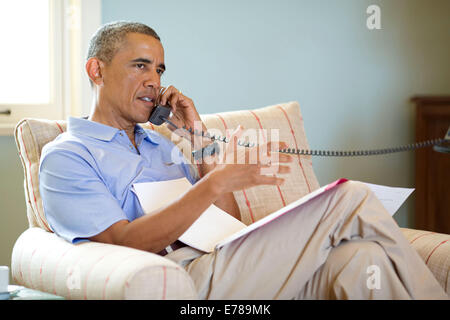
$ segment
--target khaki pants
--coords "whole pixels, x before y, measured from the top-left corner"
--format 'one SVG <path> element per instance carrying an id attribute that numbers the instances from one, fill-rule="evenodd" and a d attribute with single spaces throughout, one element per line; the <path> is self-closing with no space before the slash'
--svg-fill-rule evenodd
<path id="1" fill-rule="evenodd" d="M 448 297 L 416 251 L 410 245 L 395 222 L 369 188 L 362 183 L 348 181 L 264 226 L 212 253 L 205 254 L 189 247 L 181 248 L 165 256 L 183 266 L 193 279 L 201 299 L 448 299 Z"/>

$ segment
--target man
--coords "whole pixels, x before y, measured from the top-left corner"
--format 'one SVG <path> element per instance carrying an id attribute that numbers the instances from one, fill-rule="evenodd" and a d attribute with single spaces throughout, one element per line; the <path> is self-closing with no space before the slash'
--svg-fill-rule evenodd
<path id="1" fill-rule="evenodd" d="M 219 163 L 204 161 L 200 166 L 200 178 L 195 176 L 188 163 L 171 164 L 174 144 L 153 131 L 143 129 L 137 124 L 146 122 L 156 103 L 170 106 L 172 110 L 170 121 L 178 127 L 193 127 L 200 118 L 192 101 L 173 86 L 161 91 L 161 76 L 165 70 L 164 51 L 158 35 L 149 27 L 138 23 L 116 22 L 101 27 L 91 40 L 86 67 L 95 95 L 92 111 L 88 119 L 69 118 L 67 131 L 43 149 L 40 168 L 40 186 L 46 215 L 53 231 L 70 242 L 95 241 L 127 246 L 161 254 L 183 266 L 191 275 L 196 285 L 200 298 L 213 299 L 241 298 L 245 299 L 338 298 L 446 298 L 445 294 L 424 263 L 404 238 L 393 220 L 373 194 L 361 184 L 348 182 L 301 208 L 210 254 L 205 254 L 177 242 L 178 237 L 213 203 L 238 219 L 241 215 L 231 192 L 263 184 L 276 185 L 283 183 L 283 178 L 262 174 L 262 168 L 280 174 L 289 173 L 290 156 L 280 154 L 278 163 Z M 148 215 L 144 214 L 131 188 L 133 183 L 174 179 L 185 177 L 194 185 L 182 197 Z M 379 267 L 381 278 L 377 289 L 367 284 L 367 267 Z M 231 137 L 230 146 L 221 152 L 234 158 L 236 151 L 236 140 L 243 132 L 239 127 Z M 249 159 L 253 150 L 245 150 L 244 158 Z M 269 142 L 266 147 L 270 156 L 272 146 Z"/>

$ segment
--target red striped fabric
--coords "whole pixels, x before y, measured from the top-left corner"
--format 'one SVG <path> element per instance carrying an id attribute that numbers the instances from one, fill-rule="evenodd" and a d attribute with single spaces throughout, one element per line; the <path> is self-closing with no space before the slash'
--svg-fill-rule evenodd
<path id="1" fill-rule="evenodd" d="M 411 241 L 410 240 L 410 244 L 411 244 L 417 240 L 418 239 L 424 236 L 430 235 L 436 233 L 434 232 L 430 232 L 428 233 L 422 234 L 415 238 Z"/>
<path id="2" fill-rule="evenodd" d="M 55 121 L 55 122 L 61 133 L 63 133 L 64 132 L 62 128 L 59 124 L 59 123 Z"/>
<path id="3" fill-rule="evenodd" d="M 251 206 L 251 205 L 246 194 L 245 190 L 242 190 L 244 196 L 246 201 L 246 204 L 249 210 L 250 215 L 252 222 L 252 223 L 256 221 L 255 220 Z M 221 120 L 224 126 L 225 130 L 226 133 L 228 129 L 228 128 L 226 123 L 222 116 L 218 114 L 216 116 Z"/>
<path id="4" fill-rule="evenodd" d="M 24 281 L 22 269 L 22 264 L 24 252 L 25 251 L 24 248 L 21 250 L 19 262 L 19 273 L 21 280 L 21 282 L 25 282 Z M 15 280 L 17 282 L 18 282 L 16 278 Z"/>
<path id="5" fill-rule="evenodd" d="M 71 246 L 70 246 L 60 257 L 57 262 L 55 268 L 53 272 L 53 294 L 56 294 L 56 273 L 58 269 L 58 267 L 62 259 L 66 254 L 66 253 L 72 249 L 76 248 Z M 69 291 L 69 297 L 70 295 L 70 289 Z"/>
<path id="6" fill-rule="evenodd" d="M 221 120 L 225 129 L 225 133 L 227 136 L 227 132 L 228 128 L 226 123 L 224 119 L 221 115 L 217 114 L 216 116 Z"/>
<path id="7" fill-rule="evenodd" d="M 85 257 L 83 256 L 81 256 L 76 262 L 71 264 L 71 266 L 79 266 L 79 262 Z M 68 250 L 62 255 L 58 262 L 58 266 L 59 264 L 59 263 L 62 259 L 63 256 L 71 249 L 78 248 L 75 246 L 70 246 Z M 99 247 L 105 246 L 101 243 L 94 243 L 90 248 Z M 58 268 L 56 267 L 54 271 L 54 294 L 56 294 L 55 285 L 55 276 Z M 71 292 L 72 291 L 68 290 L 68 298 L 71 299 Z M 89 275 L 89 272 L 88 273 Z"/>
<path id="8" fill-rule="evenodd" d="M 135 257 L 142 255 L 140 254 L 136 254 L 134 253 L 123 259 L 122 260 L 119 264 L 115 265 L 115 266 L 106 277 L 105 282 L 103 288 L 102 295 L 102 299 L 105 300 L 106 298 L 106 289 L 110 279 L 111 275 L 123 264 L 129 259 Z"/>
<path id="9" fill-rule="evenodd" d="M 286 112 L 283 107 L 278 105 L 277 107 L 282 111 L 288 123 L 295 143 L 295 148 L 298 149 L 298 146 L 294 131 L 292 125 Z M 311 188 L 308 180 L 305 174 L 303 166 L 301 162 L 301 157 L 302 156 L 298 155 L 298 163 L 302 170 L 303 176 L 308 188 L 308 192 L 311 192 Z"/>
<path id="10" fill-rule="evenodd" d="M 426 260 L 426 264 L 428 264 L 429 260 L 432 255 L 436 250 L 439 247 L 443 244 L 450 240 L 450 239 L 443 241 L 436 246 L 431 252 Z"/>
<path id="11" fill-rule="evenodd" d="M 29 283 L 30 288 L 33 289 L 34 289 L 34 286 L 33 286 L 31 274 L 32 274 L 31 270 L 32 262 L 33 257 L 37 250 L 37 248 L 35 248 L 32 253 L 31 258 L 30 256 L 29 266 L 29 270 L 28 272 L 30 276 Z"/>
<path id="12" fill-rule="evenodd" d="M 87 300 L 87 286 L 89 277 L 92 271 L 99 262 L 105 258 L 105 256 L 109 255 L 109 254 L 117 252 L 117 250 L 113 250 L 111 251 L 97 259 L 93 265 L 92 265 L 87 273 L 84 283 L 84 300 Z"/>
<path id="13" fill-rule="evenodd" d="M 44 263 L 47 259 L 49 255 L 53 255 L 54 253 L 50 250 L 48 251 L 47 251 L 46 255 L 42 258 L 40 268 L 39 281 L 40 279 L 40 288 L 43 288 L 43 281 L 42 270 Z"/>
<path id="14" fill-rule="evenodd" d="M 286 205 L 286 203 L 283 196 L 281 191 L 280 186 L 277 185 L 276 187 L 280 196 L 283 206 L 284 208 Z M 263 128 L 261 122 L 259 118 L 253 111 L 249 110 L 250 113 L 254 116 L 258 123 L 261 130 L 263 130 Z M 264 134 L 264 131 L 262 131 L 263 135 L 262 134 L 264 142 L 262 143 L 266 144 L 267 142 L 267 140 Z M 273 174 L 274 177 L 277 177 L 275 176 L 277 175 Z"/>
<path id="15" fill-rule="evenodd" d="M 27 149 L 24 141 L 23 138 L 22 125 L 20 128 L 21 135 L 20 136 L 25 150 L 25 154 L 28 161 L 28 164 L 29 170 L 27 170 L 27 174 L 29 171 L 29 176 L 32 190 L 34 203 L 35 205 L 35 209 L 38 214 L 37 215 L 42 223 L 44 227 L 47 231 L 51 231 L 49 227 L 46 222 L 46 219 L 43 218 L 40 211 L 38 210 L 38 206 L 36 198 L 34 191 L 34 186 L 31 169 L 31 162 L 29 158 Z"/>

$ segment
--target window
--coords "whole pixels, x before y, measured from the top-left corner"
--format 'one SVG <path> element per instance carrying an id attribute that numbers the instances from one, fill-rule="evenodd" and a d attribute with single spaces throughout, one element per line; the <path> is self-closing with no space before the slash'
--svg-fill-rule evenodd
<path id="1" fill-rule="evenodd" d="M 83 86 L 81 81 L 87 81 L 84 72 L 84 50 L 90 37 L 100 24 L 100 0 L 10 0 L 1 0 L 0 5 L 0 24 L 2 47 L 0 51 L 0 134 L 12 134 L 14 127 L 21 118 L 65 119 L 69 115 L 79 115 L 83 112 L 80 104 L 88 100 L 81 95 L 90 94 L 90 90 L 86 89 L 87 85 Z"/>
<path id="2" fill-rule="evenodd" d="M 2 41 L 5 45 L 0 53 L 0 69 L 5 76 L 0 78 L 0 101 L 4 104 L 48 104 L 50 100 L 50 27 L 49 14 L 50 9 L 48 0 L 17 0 L 8 2 L 1 2 L 0 7 L 0 30 L 9 30 L 2 33 Z"/>

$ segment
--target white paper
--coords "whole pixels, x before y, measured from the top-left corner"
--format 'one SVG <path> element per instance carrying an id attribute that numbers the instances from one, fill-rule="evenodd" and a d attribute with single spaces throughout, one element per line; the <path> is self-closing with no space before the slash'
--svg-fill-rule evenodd
<path id="1" fill-rule="evenodd" d="M 268 223 L 282 215 L 300 206 L 323 193 L 348 180 L 340 179 L 310 193 L 269 215 L 248 226 L 243 223 L 216 206 L 212 205 L 180 236 L 179 240 L 192 247 L 207 252 L 212 252 L 216 248 L 222 247 L 226 244 L 239 238 Z M 133 185 L 134 191 L 137 195 L 143 209 L 148 214 L 170 203 L 185 193 L 192 186 L 186 178 L 155 182 L 139 183 Z M 375 194 L 380 200 L 390 214 L 393 215 L 415 189 L 390 187 L 379 185 L 365 183 Z"/>
<path id="2" fill-rule="evenodd" d="M 180 241 L 202 251 L 208 252 L 212 252 L 220 241 L 246 227 L 246 225 L 219 208 L 212 204 L 179 238 Z"/>
<path id="3" fill-rule="evenodd" d="M 393 215 L 397 212 L 400 207 L 404 202 L 410 195 L 414 190 L 414 188 L 410 188 L 390 187 L 386 186 L 367 183 L 363 182 L 368 186 L 381 202 L 388 212 Z"/>
<path id="4" fill-rule="evenodd" d="M 134 191 L 137 195 L 142 208 L 146 214 L 151 214 L 151 212 L 167 205 L 183 195 L 192 185 L 190 183 L 185 177 L 180 179 L 141 183 L 137 183 L 133 184 Z"/>
<path id="5" fill-rule="evenodd" d="M 207 210 L 203 212 L 199 218 L 180 236 L 178 240 L 194 248 L 207 252 L 212 252 L 218 242 L 236 232 L 246 227 L 246 225 L 216 206 L 212 204 Z M 145 213 L 149 214 L 162 207 L 167 205 L 185 193 L 192 186 L 186 178 L 172 180 L 142 183 L 133 184 L 134 191 L 137 195 L 141 205 Z"/>

